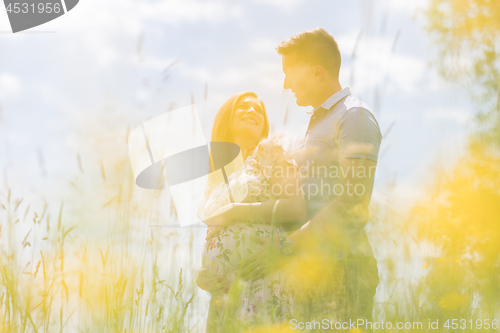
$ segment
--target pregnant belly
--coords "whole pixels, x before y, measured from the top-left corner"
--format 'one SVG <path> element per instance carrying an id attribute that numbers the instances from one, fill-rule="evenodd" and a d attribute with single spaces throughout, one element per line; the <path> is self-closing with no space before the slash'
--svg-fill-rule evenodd
<path id="1" fill-rule="evenodd" d="M 252 241 L 249 235 L 254 235 L 264 237 L 270 237 L 271 226 L 267 224 L 253 223 L 255 224 L 243 223 L 235 223 L 204 244 L 202 256 L 203 267 L 209 270 L 217 276 L 224 276 L 228 278 L 236 273 L 235 268 L 239 265 L 241 261 L 247 258 L 261 248 L 262 244 Z M 281 227 L 274 226 L 275 238 L 279 235 L 283 235 L 284 231 Z"/>

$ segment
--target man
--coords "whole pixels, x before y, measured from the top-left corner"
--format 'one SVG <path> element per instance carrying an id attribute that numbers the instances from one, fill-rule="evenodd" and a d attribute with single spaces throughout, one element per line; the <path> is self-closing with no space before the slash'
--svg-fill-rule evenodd
<path id="1" fill-rule="evenodd" d="M 304 306 L 304 319 L 322 321 L 322 315 L 337 316 L 338 320 L 347 321 L 361 319 L 368 320 L 372 318 L 373 300 L 378 282 L 377 264 L 364 229 L 368 219 L 368 207 L 370 203 L 380 143 L 382 138 L 377 121 L 364 103 L 352 97 L 348 88 L 342 89 L 339 80 L 341 58 L 338 46 L 334 38 L 323 29 L 317 28 L 299 33 L 281 43 L 276 49 L 282 57 L 283 71 L 285 75 L 284 88 L 289 89 L 295 94 L 297 106 L 313 106 L 312 115 L 306 131 L 294 155 L 300 168 L 302 187 L 305 194 L 309 222 L 283 240 L 277 242 L 255 236 L 254 240 L 264 244 L 261 250 L 243 262 L 243 275 L 249 279 L 257 278 L 288 262 L 294 262 L 293 258 L 300 258 L 295 274 L 301 281 L 302 295 L 299 302 Z"/>

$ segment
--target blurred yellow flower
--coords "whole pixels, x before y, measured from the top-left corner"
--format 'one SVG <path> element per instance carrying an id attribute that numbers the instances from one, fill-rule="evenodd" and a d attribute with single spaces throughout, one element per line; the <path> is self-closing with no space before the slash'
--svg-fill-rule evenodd
<path id="1" fill-rule="evenodd" d="M 290 328 L 288 321 L 287 323 L 283 323 L 269 326 L 270 325 L 261 326 L 245 330 L 243 333 L 286 333 L 293 332 L 295 331 Z"/>
<path id="2" fill-rule="evenodd" d="M 467 296 L 464 294 L 460 294 L 455 292 L 451 292 L 443 296 L 439 302 L 440 307 L 451 311 L 455 311 L 461 308 L 467 301 Z"/>

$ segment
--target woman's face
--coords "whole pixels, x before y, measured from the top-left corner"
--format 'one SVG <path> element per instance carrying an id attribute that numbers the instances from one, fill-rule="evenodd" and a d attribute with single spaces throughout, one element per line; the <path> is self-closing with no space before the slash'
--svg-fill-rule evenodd
<path id="1" fill-rule="evenodd" d="M 238 102 L 232 122 L 231 127 L 231 133 L 233 138 L 236 143 L 248 145 L 254 143 L 258 143 L 262 137 L 264 126 L 264 111 L 262 108 L 260 100 L 252 96 L 248 96 L 243 98 Z"/>

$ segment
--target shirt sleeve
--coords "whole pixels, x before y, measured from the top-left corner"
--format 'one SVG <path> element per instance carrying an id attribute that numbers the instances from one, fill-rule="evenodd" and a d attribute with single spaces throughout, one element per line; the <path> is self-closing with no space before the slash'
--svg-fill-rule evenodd
<path id="1" fill-rule="evenodd" d="M 355 107 L 346 111 L 340 120 L 339 124 L 337 137 L 340 157 L 347 158 L 363 158 L 372 160 L 377 162 L 382 136 L 377 121 L 371 112 L 361 107 Z"/>

